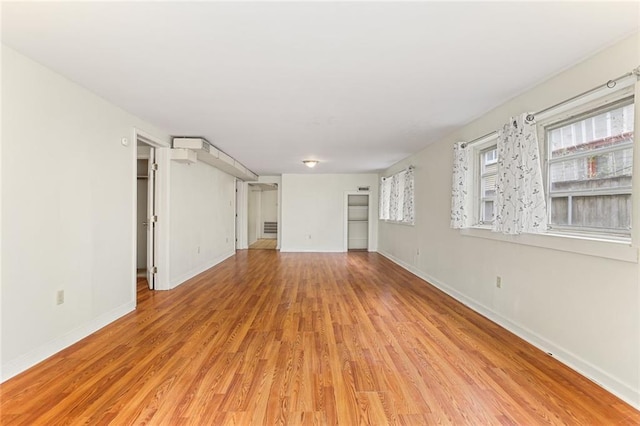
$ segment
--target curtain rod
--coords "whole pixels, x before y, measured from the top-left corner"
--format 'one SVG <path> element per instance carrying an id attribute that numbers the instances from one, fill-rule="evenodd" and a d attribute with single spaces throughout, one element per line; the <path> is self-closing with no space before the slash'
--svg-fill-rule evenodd
<path id="1" fill-rule="evenodd" d="M 383 176 L 381 179 L 384 180 L 389 178 L 397 174 L 404 172 L 404 171 L 415 170 L 415 166 L 413 165 L 409 165 L 403 169 L 386 177 Z"/>
<path id="2" fill-rule="evenodd" d="M 463 149 L 470 145 L 474 144 L 489 137 L 494 135 L 498 133 L 497 131 L 492 131 L 480 137 L 474 139 L 468 142 L 462 143 L 461 146 Z"/>
<path id="3" fill-rule="evenodd" d="M 604 88 L 613 89 L 619 81 L 624 80 L 634 75 L 638 78 L 640 78 L 640 66 L 623 75 L 611 80 L 609 80 L 605 83 L 588 90 L 572 97 L 536 112 L 527 115 L 525 119 L 529 122 L 534 121 L 535 116 L 543 114 L 561 106 L 565 105 L 576 100 L 589 95 Z M 474 144 L 498 133 L 496 130 L 467 142 L 463 143 L 460 147 L 465 148 L 469 145 Z"/>

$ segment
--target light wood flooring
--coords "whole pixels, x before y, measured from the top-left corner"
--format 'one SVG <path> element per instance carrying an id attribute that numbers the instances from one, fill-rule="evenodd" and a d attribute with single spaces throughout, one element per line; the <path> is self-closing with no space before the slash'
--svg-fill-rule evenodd
<path id="1" fill-rule="evenodd" d="M 371 424 L 537 425 L 542 424 L 601 425 L 640 424 L 640 413 L 578 374 L 375 253 L 360 252 L 344 254 L 281 253 L 268 250 L 245 250 L 170 292 L 148 291 L 141 279 L 138 309 L 1 386 L 1 425 L 114 424 L 184 425 Z"/>
<path id="2" fill-rule="evenodd" d="M 248 247 L 250 248 L 248 249 L 262 249 L 275 250 L 277 246 L 277 240 L 275 239 L 259 239 Z"/>

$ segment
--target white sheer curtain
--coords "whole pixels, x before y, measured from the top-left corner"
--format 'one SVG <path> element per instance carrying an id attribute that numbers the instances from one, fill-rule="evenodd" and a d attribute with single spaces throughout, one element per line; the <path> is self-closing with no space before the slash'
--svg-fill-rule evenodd
<path id="1" fill-rule="evenodd" d="M 455 229 L 465 228 L 471 225 L 472 217 L 472 209 L 473 201 L 470 192 L 472 185 L 472 179 L 470 167 L 470 159 L 469 148 L 465 148 L 463 142 L 459 142 L 454 145 L 454 150 L 452 188 L 451 217 L 451 227 Z"/>
<path id="2" fill-rule="evenodd" d="M 380 219 L 409 224 L 414 224 L 414 176 L 412 167 L 404 170 L 386 178 L 382 178 L 380 184 Z"/>
<path id="3" fill-rule="evenodd" d="M 400 197 L 401 189 L 400 185 L 401 183 L 401 177 L 399 173 L 393 175 L 391 178 L 390 204 L 389 211 L 389 219 L 394 221 L 401 220 L 399 213 L 401 213 L 401 209 L 399 212 L 399 206 L 402 206 Z"/>
<path id="4" fill-rule="evenodd" d="M 382 220 L 388 220 L 390 216 L 389 215 L 390 212 L 389 209 L 391 186 L 391 179 L 382 177 L 380 181 L 380 199 L 379 201 L 380 205 L 380 209 L 379 218 Z"/>
<path id="5" fill-rule="evenodd" d="M 508 234 L 535 233 L 545 232 L 547 228 L 547 215 L 546 202 L 544 194 L 539 150 L 536 132 L 535 124 L 526 120 L 526 113 L 513 118 L 498 132 L 497 150 L 498 154 L 498 171 L 495 218 L 492 230 Z"/>
<path id="6" fill-rule="evenodd" d="M 412 167 L 411 167 L 406 170 L 404 177 L 404 183 L 403 206 L 403 222 L 414 224 L 414 171 Z"/>

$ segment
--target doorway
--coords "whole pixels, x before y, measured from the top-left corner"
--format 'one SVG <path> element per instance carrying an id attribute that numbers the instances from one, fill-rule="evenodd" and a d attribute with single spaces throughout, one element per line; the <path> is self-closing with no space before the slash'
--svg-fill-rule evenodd
<path id="1" fill-rule="evenodd" d="M 156 225 L 157 221 L 156 208 L 156 175 L 157 167 L 155 159 L 156 149 L 138 138 L 137 142 L 136 167 L 136 177 L 137 183 L 136 194 L 136 281 L 138 294 L 145 288 L 155 290 L 156 264 Z"/>
<path id="2" fill-rule="evenodd" d="M 247 240 L 249 249 L 266 249 L 275 250 L 277 247 L 278 223 L 278 183 L 250 183 L 248 186 L 247 209 Z"/>

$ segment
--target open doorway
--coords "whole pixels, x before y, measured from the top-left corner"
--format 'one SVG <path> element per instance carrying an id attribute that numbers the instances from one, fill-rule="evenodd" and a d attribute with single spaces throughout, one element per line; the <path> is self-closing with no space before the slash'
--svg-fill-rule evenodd
<path id="1" fill-rule="evenodd" d="M 155 148 L 138 139 L 137 144 L 137 162 L 136 212 L 136 279 L 138 295 L 142 291 L 148 289 L 153 290 L 155 286 L 156 269 L 155 264 L 156 242 L 156 224 L 157 220 L 156 209 L 156 181 L 155 176 L 157 168 L 155 160 Z"/>
<path id="2" fill-rule="evenodd" d="M 278 222 L 278 184 L 274 183 L 249 183 L 248 188 L 247 219 L 248 228 L 247 233 L 249 249 L 268 249 L 275 250 L 277 246 Z"/>
<path id="3" fill-rule="evenodd" d="M 369 220 L 371 215 L 369 193 L 355 192 L 357 193 L 347 193 L 345 202 L 346 212 L 345 216 L 346 220 L 345 235 L 345 249 L 349 251 L 367 251 L 369 248 L 370 222 Z"/>

